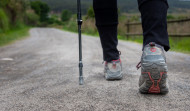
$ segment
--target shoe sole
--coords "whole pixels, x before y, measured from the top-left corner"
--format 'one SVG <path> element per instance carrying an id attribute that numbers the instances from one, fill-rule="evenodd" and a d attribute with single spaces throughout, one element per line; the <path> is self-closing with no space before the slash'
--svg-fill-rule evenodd
<path id="1" fill-rule="evenodd" d="M 169 91 L 166 83 L 167 75 L 167 67 L 166 63 L 160 63 L 157 62 L 153 63 L 144 63 L 147 64 L 142 67 L 142 73 L 141 71 L 142 75 L 140 76 L 143 76 L 145 80 L 145 82 L 140 86 L 139 91 L 144 94 L 167 94 Z"/>
<path id="2" fill-rule="evenodd" d="M 109 74 L 105 73 L 105 76 L 106 80 L 121 80 L 123 77 L 122 72 L 119 74 Z"/>

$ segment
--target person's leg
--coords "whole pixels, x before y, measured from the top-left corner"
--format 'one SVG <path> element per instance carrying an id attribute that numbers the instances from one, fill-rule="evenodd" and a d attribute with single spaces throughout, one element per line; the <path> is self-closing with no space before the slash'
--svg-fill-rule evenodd
<path id="1" fill-rule="evenodd" d="M 138 0 L 139 7 L 140 13 L 141 11 L 142 24 L 143 30 L 143 34 L 144 38 L 143 47 L 149 43 L 152 42 L 154 42 L 164 47 L 165 51 L 168 51 L 170 49 L 168 37 L 167 26 L 167 19 L 166 21 L 168 5 L 167 0 Z"/>
<path id="2" fill-rule="evenodd" d="M 97 28 L 99 32 L 100 37 L 103 50 L 104 61 L 110 62 L 110 61 L 119 59 L 119 53 L 117 47 L 118 43 L 117 34 L 118 16 L 117 9 L 117 0 L 93 0 L 93 6 L 95 14 L 96 24 Z"/>
<path id="3" fill-rule="evenodd" d="M 100 37 L 103 50 L 104 61 L 106 61 L 105 63 L 105 67 L 104 74 L 105 72 L 105 77 L 107 80 L 111 80 L 122 79 L 122 70 L 121 61 L 119 57 L 119 52 L 117 48 L 118 43 L 117 34 L 118 17 L 117 0 L 93 0 L 93 6 L 95 14 L 96 24 L 97 28 L 99 32 Z"/>

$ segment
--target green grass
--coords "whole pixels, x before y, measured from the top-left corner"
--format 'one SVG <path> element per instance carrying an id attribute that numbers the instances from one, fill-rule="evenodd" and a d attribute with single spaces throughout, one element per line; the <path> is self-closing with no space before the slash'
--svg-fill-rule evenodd
<path id="1" fill-rule="evenodd" d="M 138 43 L 142 43 L 141 44 L 143 43 L 143 39 L 142 36 L 135 36 L 127 38 L 128 37 L 124 36 L 118 35 L 118 39 L 121 40 L 130 41 Z"/>
<path id="2" fill-rule="evenodd" d="M 66 23 L 64 24 L 63 25 L 63 29 L 69 31 L 73 32 L 77 32 L 78 31 L 78 27 L 76 21 L 69 21 L 67 25 Z"/>
<path id="3" fill-rule="evenodd" d="M 190 55 L 190 37 L 183 37 L 185 38 L 180 37 L 182 38 L 170 38 L 170 42 L 171 50 L 174 51 L 186 53 L 189 53 Z"/>
<path id="4" fill-rule="evenodd" d="M 23 39 L 24 38 L 28 36 L 29 35 L 29 31 L 30 27 L 24 26 L 23 28 L 15 29 L 10 30 L 4 33 L 0 33 L 0 46 L 3 46 L 11 43 L 17 40 Z"/>
<path id="5" fill-rule="evenodd" d="M 78 33 L 78 27 L 76 23 L 74 22 L 71 23 L 71 24 L 67 26 L 63 26 L 63 28 L 62 29 L 66 31 L 77 33 Z M 94 37 L 99 36 L 98 32 L 93 30 L 94 29 L 89 28 L 87 29 L 82 29 L 82 34 L 87 35 L 94 36 L 96 36 Z"/>
<path id="6" fill-rule="evenodd" d="M 172 51 L 181 52 L 185 53 L 190 54 L 190 37 L 186 37 L 172 38 L 170 36 L 170 45 L 171 49 L 170 50 Z M 128 39 L 124 36 L 119 36 L 117 37 L 121 40 L 131 41 L 136 42 L 141 44 L 143 43 L 143 39 L 142 36 L 140 37 L 141 36 L 137 37 L 129 37 Z"/>

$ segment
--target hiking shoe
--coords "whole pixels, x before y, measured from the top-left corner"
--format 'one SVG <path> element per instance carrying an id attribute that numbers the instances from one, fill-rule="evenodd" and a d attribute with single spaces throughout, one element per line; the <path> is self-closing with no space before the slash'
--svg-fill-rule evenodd
<path id="1" fill-rule="evenodd" d="M 118 60 L 114 60 L 110 62 L 105 62 L 105 65 L 104 72 L 106 80 L 121 80 L 123 76 L 122 75 L 122 66 L 121 61 L 119 58 Z"/>
<path id="2" fill-rule="evenodd" d="M 152 42 L 150 43 L 144 47 L 144 50 L 141 59 L 141 63 L 138 64 L 137 67 L 138 68 L 142 67 L 141 68 L 141 75 L 139 81 L 139 91 L 142 93 L 148 93 L 152 94 L 153 93 L 160 94 L 164 94 L 168 93 L 167 76 L 168 68 L 167 70 L 166 58 L 165 56 L 163 47 L 159 45 Z M 141 66 L 138 65 L 142 64 L 141 65 Z"/>

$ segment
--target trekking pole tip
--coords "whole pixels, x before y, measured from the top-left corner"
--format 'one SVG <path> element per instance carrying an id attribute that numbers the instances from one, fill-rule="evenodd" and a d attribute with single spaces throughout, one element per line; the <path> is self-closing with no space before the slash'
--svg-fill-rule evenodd
<path id="1" fill-rule="evenodd" d="M 83 77 L 79 77 L 79 85 L 83 85 L 84 83 Z"/>

